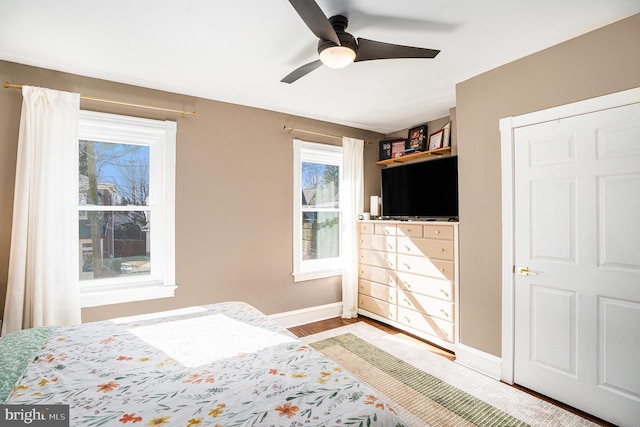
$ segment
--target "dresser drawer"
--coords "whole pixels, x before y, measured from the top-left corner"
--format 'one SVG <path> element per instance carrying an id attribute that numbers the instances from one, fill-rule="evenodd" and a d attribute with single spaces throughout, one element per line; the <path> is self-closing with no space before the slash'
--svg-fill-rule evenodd
<path id="1" fill-rule="evenodd" d="M 358 227 L 359 229 L 360 234 L 373 234 L 374 232 L 375 226 L 374 228 L 374 223 L 364 222 L 360 222 Z"/>
<path id="2" fill-rule="evenodd" d="M 428 239 L 424 239 L 404 237 L 397 237 L 397 250 L 399 254 L 404 254 L 413 255 L 452 261 L 454 260 L 454 242 L 448 240 Z"/>
<path id="3" fill-rule="evenodd" d="M 396 252 L 396 237 L 394 236 L 379 235 L 369 234 L 361 234 L 359 240 L 359 247 L 362 249 L 366 249 L 380 251 L 392 252 Z"/>
<path id="4" fill-rule="evenodd" d="M 388 286 L 396 287 L 396 273 L 391 270 L 379 267 L 376 267 L 364 264 L 360 264 L 358 278 L 379 283 Z"/>
<path id="5" fill-rule="evenodd" d="M 405 224 L 397 224 L 397 233 L 399 236 L 418 237 L 418 238 L 423 237 L 423 226 L 416 224 L 409 223 Z"/>
<path id="6" fill-rule="evenodd" d="M 446 261 L 408 255 L 398 255 L 397 258 L 398 271 L 408 272 L 410 273 L 428 276 L 440 279 L 455 280 L 454 267 L 454 263 L 450 261 Z"/>
<path id="7" fill-rule="evenodd" d="M 437 279 L 432 277 L 424 276 L 403 272 L 398 272 L 395 282 L 398 288 L 420 294 L 437 298 L 448 301 L 454 301 L 455 297 L 454 292 L 454 284 L 447 280 Z"/>
<path id="8" fill-rule="evenodd" d="M 449 240 L 453 240 L 454 236 L 454 227 L 449 225 L 423 225 L 423 237 L 427 238 L 442 239 Z"/>
<path id="9" fill-rule="evenodd" d="M 391 305 L 388 303 L 371 297 L 366 295 L 359 294 L 358 299 L 359 303 L 359 307 L 365 310 L 388 319 L 396 321 L 397 317 L 397 305 Z"/>
<path id="10" fill-rule="evenodd" d="M 454 324 L 440 319 L 434 318 L 426 314 L 402 307 L 399 307 L 397 312 L 398 322 L 402 324 L 428 334 L 436 336 L 446 341 L 454 342 L 455 334 Z"/>
<path id="11" fill-rule="evenodd" d="M 398 305 L 407 308 L 423 313 L 427 314 L 433 317 L 452 322 L 454 321 L 454 304 L 452 303 L 427 296 L 398 289 L 397 296 Z"/>
<path id="12" fill-rule="evenodd" d="M 375 234 L 384 235 L 396 235 L 396 225 L 394 224 L 382 223 L 375 223 Z"/>
<path id="13" fill-rule="evenodd" d="M 359 281 L 359 293 L 362 295 L 369 296 L 379 300 L 393 304 L 397 304 L 397 288 L 361 279 Z"/>
<path id="14" fill-rule="evenodd" d="M 359 256 L 359 260 L 360 264 L 364 264 L 386 268 L 395 269 L 396 263 L 396 254 L 394 253 L 383 252 L 368 250 L 360 250 Z"/>

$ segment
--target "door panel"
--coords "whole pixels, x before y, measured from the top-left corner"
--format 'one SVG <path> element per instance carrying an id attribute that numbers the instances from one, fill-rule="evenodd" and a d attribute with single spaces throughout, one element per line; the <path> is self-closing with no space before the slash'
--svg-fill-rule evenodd
<path id="1" fill-rule="evenodd" d="M 577 304 L 575 292 L 535 285 L 531 285 L 531 350 L 530 361 L 543 367 L 571 377 L 576 377 L 576 353 L 577 343 L 576 323 Z"/>
<path id="2" fill-rule="evenodd" d="M 599 159 L 632 156 L 640 156 L 640 124 L 631 122 L 618 125 L 619 126 L 609 126 L 598 129 L 597 134 L 597 153 Z"/>
<path id="3" fill-rule="evenodd" d="M 640 302 L 617 300 L 609 298 L 600 298 L 599 303 L 599 329 L 600 343 L 598 351 L 598 370 L 599 374 L 598 383 L 599 387 L 622 395 L 631 400 L 636 400 L 640 403 L 640 365 L 637 360 L 638 356 L 637 350 L 640 346 Z"/>
<path id="4" fill-rule="evenodd" d="M 516 265 L 528 268 L 529 275 L 516 275 L 514 283 L 515 318 L 514 351 L 514 378 L 515 382 L 619 425 L 633 425 L 640 417 L 640 365 L 637 361 L 640 353 L 640 104 L 626 106 L 514 129 L 514 227 Z"/>
<path id="5" fill-rule="evenodd" d="M 576 236 L 575 232 L 576 222 L 575 216 L 576 214 L 575 179 L 551 179 L 542 181 L 531 182 L 531 228 L 530 232 L 531 238 L 531 255 L 533 259 L 544 259 L 575 264 L 575 254 Z"/>
<path id="6" fill-rule="evenodd" d="M 575 133 L 568 132 L 565 134 L 559 134 L 542 138 L 534 138 L 529 141 L 530 156 L 529 161 L 530 166 L 539 166 L 559 164 L 565 165 L 576 162 L 576 137 Z"/>
<path id="7" fill-rule="evenodd" d="M 640 229 L 640 197 L 632 197 L 640 193 L 640 174 L 618 174 L 598 178 L 598 194 L 599 266 L 604 267 L 638 270 L 640 269 L 640 234 L 627 233 L 627 227 L 620 227 L 619 224 L 627 224 L 633 229 Z"/>

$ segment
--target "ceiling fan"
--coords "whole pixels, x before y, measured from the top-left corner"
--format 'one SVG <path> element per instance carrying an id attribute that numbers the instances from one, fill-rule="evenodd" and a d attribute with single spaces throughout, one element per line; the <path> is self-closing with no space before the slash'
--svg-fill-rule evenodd
<path id="1" fill-rule="evenodd" d="M 335 15 L 328 19 L 315 0 L 288 0 L 307 26 L 315 36 L 319 38 L 318 47 L 319 59 L 301 66 L 283 78 L 280 82 L 292 83 L 324 64 L 331 68 L 343 68 L 354 62 L 358 62 L 370 60 L 404 58 L 434 58 L 441 50 L 430 49 L 398 45 L 354 37 L 345 31 L 348 25 L 348 18 L 342 15 Z"/>

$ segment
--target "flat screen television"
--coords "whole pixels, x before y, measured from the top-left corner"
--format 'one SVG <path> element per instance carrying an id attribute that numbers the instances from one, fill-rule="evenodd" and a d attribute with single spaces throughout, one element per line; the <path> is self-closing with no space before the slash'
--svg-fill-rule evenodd
<path id="1" fill-rule="evenodd" d="M 458 220 L 458 177 L 457 156 L 447 156 L 442 158 L 382 169 L 382 183 L 381 187 L 382 203 L 382 216 L 391 219 L 425 219 Z"/>

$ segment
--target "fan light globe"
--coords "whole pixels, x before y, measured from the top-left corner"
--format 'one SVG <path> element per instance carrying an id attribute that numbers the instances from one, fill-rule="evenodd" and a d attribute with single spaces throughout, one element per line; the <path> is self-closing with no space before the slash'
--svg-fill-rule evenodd
<path id="1" fill-rule="evenodd" d="M 356 52 L 352 49 L 348 47 L 342 46 L 334 46 L 325 49 L 319 54 L 321 62 L 325 65 L 331 68 L 338 69 L 344 68 L 353 62 L 356 56 Z"/>

